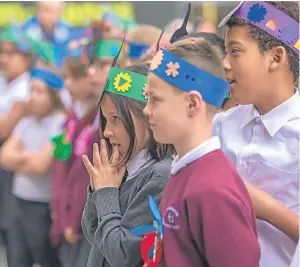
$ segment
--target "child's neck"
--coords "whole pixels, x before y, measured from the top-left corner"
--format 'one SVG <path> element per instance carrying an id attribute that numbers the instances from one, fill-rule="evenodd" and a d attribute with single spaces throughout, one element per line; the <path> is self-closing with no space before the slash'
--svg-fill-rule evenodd
<path id="1" fill-rule="evenodd" d="M 187 131 L 186 136 L 181 139 L 183 140 L 178 140 L 174 145 L 177 155 L 181 158 L 192 150 L 211 138 L 212 138 L 212 125 L 211 123 L 207 125 L 203 125 L 201 128 L 199 124 L 198 127 L 193 127 L 193 129 L 187 129 Z"/>
<path id="2" fill-rule="evenodd" d="M 259 114 L 263 115 L 269 112 L 292 97 L 295 93 L 295 87 L 291 80 L 292 79 L 285 79 L 281 78 L 283 79 L 274 79 L 274 82 L 270 91 L 269 95 L 265 95 L 264 97 L 260 99 L 254 104 L 259 113 Z"/>

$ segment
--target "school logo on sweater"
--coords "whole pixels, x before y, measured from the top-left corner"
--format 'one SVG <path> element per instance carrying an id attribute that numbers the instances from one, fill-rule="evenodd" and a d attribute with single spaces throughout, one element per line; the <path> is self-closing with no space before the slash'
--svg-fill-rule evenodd
<path id="1" fill-rule="evenodd" d="M 174 230 L 178 230 L 179 228 L 178 221 L 178 217 L 180 216 L 179 212 L 173 207 L 171 206 L 166 209 L 165 215 L 163 219 L 163 225 L 166 227 Z"/>

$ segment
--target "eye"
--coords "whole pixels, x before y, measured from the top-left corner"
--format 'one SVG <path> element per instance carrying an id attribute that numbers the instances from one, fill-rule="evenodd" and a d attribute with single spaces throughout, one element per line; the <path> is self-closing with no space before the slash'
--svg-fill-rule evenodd
<path id="1" fill-rule="evenodd" d="M 236 48 L 232 48 L 231 51 L 232 54 L 234 55 L 238 53 L 239 51 L 240 53 L 240 50 Z"/>
<path id="2" fill-rule="evenodd" d="M 122 120 L 122 118 L 118 116 L 114 115 L 116 116 L 112 116 L 113 120 L 116 121 Z"/>

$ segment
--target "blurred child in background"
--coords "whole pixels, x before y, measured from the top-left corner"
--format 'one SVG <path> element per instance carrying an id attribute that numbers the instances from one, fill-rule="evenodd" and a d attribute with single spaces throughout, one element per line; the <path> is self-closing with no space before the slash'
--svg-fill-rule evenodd
<path id="1" fill-rule="evenodd" d="M 9 138 L 3 145 L 0 152 L 0 160 L 2 165 L 6 168 L 14 172 L 13 193 L 16 198 L 16 209 L 10 212 L 15 213 L 13 224 L 13 238 L 14 256 L 9 263 L 9 267 L 32 267 L 34 263 L 38 263 L 43 267 L 48 267 L 59 266 L 55 251 L 50 243 L 49 236 L 51 221 L 49 203 L 51 196 L 51 168 L 53 160 L 52 156 L 53 146 L 51 139 L 61 131 L 65 118 L 64 109 L 58 93 L 63 87 L 63 79 L 51 68 L 41 68 L 37 67 L 32 70 L 32 75 L 31 90 L 28 115 L 19 122 Z"/>
<path id="2" fill-rule="evenodd" d="M 126 57 L 124 61 L 126 67 L 133 65 L 135 63 L 140 60 L 142 56 L 146 53 L 153 44 L 156 43 L 161 33 L 160 29 L 154 26 L 145 24 L 146 25 L 139 25 L 138 27 L 131 30 L 127 33 L 126 38 L 126 42 L 124 46 L 124 51 L 126 55 Z"/>
<path id="3" fill-rule="evenodd" d="M 59 255 L 61 263 L 63 267 L 77 267 L 86 266 L 90 247 L 81 230 L 81 217 L 86 198 L 86 188 L 89 182 L 89 178 L 85 170 L 77 167 L 81 164 L 81 156 L 88 151 L 92 138 L 93 133 L 98 126 L 94 126 L 95 120 L 97 113 L 95 108 L 97 100 L 93 93 L 93 89 L 88 72 L 88 66 L 82 56 L 87 52 L 85 46 L 70 46 L 69 56 L 66 61 L 64 68 L 65 85 L 71 96 L 73 101 L 72 109 L 68 111 L 68 118 L 64 126 L 63 132 L 53 139 L 55 146 L 54 155 L 55 159 L 52 198 L 52 221 L 51 238 L 53 243 L 59 246 Z M 82 45 L 82 39 L 78 42 Z"/>
<path id="4" fill-rule="evenodd" d="M 24 34 L 16 27 L 11 26 L 2 31 L 0 37 L 0 67 L 1 71 L 0 84 L 0 146 L 10 135 L 16 125 L 28 112 L 29 107 L 28 102 L 30 98 L 30 71 L 34 57 L 37 53 L 39 48 L 38 44 Z M 13 257 L 11 246 L 12 242 L 10 233 L 12 233 L 12 214 L 14 199 L 11 191 L 13 174 L 6 170 L 0 168 L 0 233 L 3 237 L 6 248 L 8 264 Z"/>

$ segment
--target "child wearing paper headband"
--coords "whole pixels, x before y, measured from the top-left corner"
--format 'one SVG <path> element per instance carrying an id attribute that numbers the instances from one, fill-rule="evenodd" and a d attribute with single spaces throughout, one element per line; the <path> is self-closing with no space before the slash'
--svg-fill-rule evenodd
<path id="1" fill-rule="evenodd" d="M 172 148 L 160 144 L 154 141 L 147 118 L 142 114 L 147 100 L 147 77 L 149 66 L 142 64 L 133 66 L 123 69 L 116 67 L 116 59 L 114 59 L 100 103 L 100 128 L 102 140 L 100 154 L 98 145 L 94 143 L 93 160 L 93 166 L 87 156 L 83 157 L 84 163 L 89 174 L 91 181 L 88 190 L 88 197 L 82 220 L 84 232 L 92 246 L 88 266 L 118 267 L 142 266 L 140 247 L 141 238 L 132 234 L 131 230 L 142 223 L 152 224 L 152 216 L 147 212 L 148 206 L 147 195 L 151 194 L 159 202 L 163 190 L 166 184 L 173 152 Z"/>
<path id="2" fill-rule="evenodd" d="M 260 199 L 253 195 L 257 209 L 257 224 L 262 255 L 260 266 L 265 267 L 269 266 L 286 267 L 290 264 L 299 236 L 299 168 L 300 100 L 299 92 L 294 87 L 294 82 L 299 78 L 299 51 L 300 47 L 299 32 L 299 2 L 279 2 L 247 1 L 242 3 L 236 8 L 221 22 L 220 26 L 227 25 L 228 29 L 225 41 L 227 55 L 224 61 L 226 76 L 231 85 L 231 97 L 240 105 L 216 118 L 214 125 L 215 134 L 220 137 L 223 150 L 245 181 L 249 182 L 255 187 L 270 194 L 272 197 Z"/>
<path id="3" fill-rule="evenodd" d="M 0 146 L 9 136 L 19 121 L 27 115 L 29 107 L 28 102 L 30 98 L 30 71 L 34 57 L 38 52 L 39 45 L 32 40 L 16 27 L 9 27 L 0 32 Z M 9 264 L 14 257 L 14 247 L 10 245 L 11 233 L 13 233 L 12 222 L 14 198 L 11 192 L 12 180 L 13 174 L 5 170 L 0 167 L 0 233 L 3 238 L 6 250 L 7 259 Z"/>
<path id="4" fill-rule="evenodd" d="M 35 67 L 31 73 L 31 92 L 29 104 L 29 115 L 21 120 L 13 131 L 12 134 L 3 145 L 0 152 L 0 161 L 2 166 L 14 172 L 14 177 L 12 191 L 16 199 L 16 206 L 13 211 L 14 215 L 13 227 L 14 227 L 12 243 L 14 249 L 14 253 L 13 257 L 8 265 L 14 267 L 20 266 L 31 267 L 36 263 L 42 266 L 59 266 L 58 259 L 49 239 L 51 219 L 49 207 L 49 203 L 51 195 L 51 169 L 53 161 L 52 153 L 53 149 L 51 138 L 61 131 L 65 119 L 64 108 L 62 104 L 58 93 L 63 87 L 63 79 L 50 69 Z"/>
<path id="5" fill-rule="evenodd" d="M 129 66 L 139 61 L 145 53 L 149 50 L 152 45 L 156 43 L 159 38 L 161 31 L 160 29 L 154 26 L 145 24 L 146 25 L 140 25 L 136 28 L 129 31 L 126 36 L 126 42 L 124 50 L 126 51 L 125 66 Z"/>
<path id="6" fill-rule="evenodd" d="M 82 233 L 81 224 L 81 217 L 86 198 L 86 188 L 89 182 L 89 178 L 82 164 L 81 156 L 89 150 L 92 145 L 93 136 L 98 130 L 98 120 L 96 106 L 98 98 L 94 95 L 90 77 L 88 73 L 88 68 L 93 58 L 93 54 L 89 52 L 89 41 L 83 38 L 76 43 L 69 46 L 69 55 L 66 61 L 63 71 L 65 79 L 65 87 L 70 93 L 73 103 L 62 131 L 52 140 L 55 145 L 54 154 L 55 160 L 52 193 L 51 210 L 52 208 L 53 218 L 51 230 L 51 239 L 53 243 L 59 247 L 59 255 L 62 266 L 67 267 L 77 267 L 86 266 L 90 247 L 88 242 Z"/>
<path id="7" fill-rule="evenodd" d="M 178 155 L 172 164 L 171 177 L 163 194 L 160 207 L 163 224 L 162 240 L 163 244 L 163 260 L 160 266 L 206 266 L 227 267 L 236 266 L 251 267 L 258 266 L 260 255 L 260 251 L 257 237 L 254 212 L 247 190 L 241 178 L 226 158 L 220 148 L 220 140 L 212 135 L 212 120 L 217 111 L 221 107 L 228 92 L 229 84 L 224 80 L 225 76 L 221 58 L 215 48 L 202 38 L 189 38 L 178 41 L 167 48 L 159 50 L 152 61 L 150 68 L 149 81 L 149 99 L 144 112 L 148 117 L 155 140 L 162 143 L 173 144 Z"/>

